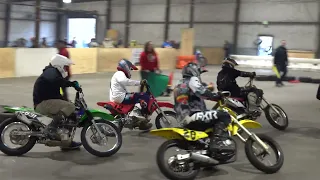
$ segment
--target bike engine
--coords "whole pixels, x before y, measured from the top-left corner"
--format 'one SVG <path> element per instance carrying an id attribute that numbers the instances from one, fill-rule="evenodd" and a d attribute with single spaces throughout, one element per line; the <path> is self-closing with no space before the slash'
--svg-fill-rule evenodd
<path id="1" fill-rule="evenodd" d="M 59 136 L 62 142 L 63 141 L 68 141 L 69 139 L 69 130 L 64 128 L 59 128 L 57 131 L 57 133 Z"/>

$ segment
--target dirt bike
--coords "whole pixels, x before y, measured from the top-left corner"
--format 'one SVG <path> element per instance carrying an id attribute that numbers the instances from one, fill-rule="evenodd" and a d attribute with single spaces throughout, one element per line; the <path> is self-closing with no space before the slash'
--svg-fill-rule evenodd
<path id="1" fill-rule="evenodd" d="M 110 112 L 114 117 L 114 123 L 117 124 L 118 128 L 122 131 L 123 127 L 129 128 L 131 131 L 133 128 L 134 117 L 131 117 L 130 115 L 135 108 L 135 104 L 131 104 L 127 105 L 123 104 L 119 104 L 114 102 L 99 102 L 96 104 L 105 108 L 110 111 Z M 150 99 L 148 105 L 148 111 L 146 115 L 145 116 L 147 120 L 149 116 L 151 116 L 154 111 L 158 114 L 155 120 L 155 124 L 158 129 L 162 127 L 161 123 L 170 124 L 172 123 L 168 117 L 172 116 L 175 120 L 176 118 L 176 113 L 173 111 L 162 111 L 164 110 L 160 109 L 164 107 L 173 109 L 174 105 L 168 102 L 158 102 L 150 90 L 150 86 L 147 84 L 145 85 L 146 89 L 146 93 L 150 94 Z"/>
<path id="2" fill-rule="evenodd" d="M 1 136 L 0 141 L 0 150 L 4 153 L 10 156 L 20 156 L 30 151 L 36 143 L 45 145 L 51 147 L 59 146 L 64 147 L 68 146 L 74 138 L 75 132 L 77 127 L 82 127 L 81 136 L 81 141 L 85 149 L 92 154 L 99 157 L 106 157 L 111 156 L 117 152 L 122 146 L 122 135 L 118 128 L 111 122 L 109 120 L 114 118 L 110 115 L 96 110 L 88 109 L 87 105 L 84 99 L 84 95 L 82 91 L 76 93 L 75 102 L 75 106 L 77 107 L 78 115 L 74 118 L 66 118 L 61 121 L 58 127 L 57 134 L 60 138 L 56 139 L 50 138 L 48 134 L 44 132 L 45 128 L 52 120 L 52 118 L 47 116 L 42 115 L 27 107 L 20 107 L 2 106 L 8 113 L 14 113 L 14 117 L 8 118 L 0 124 L 0 132 Z M 96 145 L 103 146 L 109 144 L 107 136 L 116 137 L 116 142 L 111 149 L 103 151 L 96 150 L 89 143 L 89 141 Z M 5 133 L 9 134 L 10 142 L 14 145 L 21 146 L 11 148 L 5 141 Z M 87 136 L 91 132 L 93 133 L 87 137 Z M 105 129 L 109 127 L 109 131 Z M 11 127 L 11 131 L 7 132 L 10 129 Z"/>
<path id="3" fill-rule="evenodd" d="M 168 179 L 175 180 L 190 180 L 195 179 L 199 172 L 201 167 L 209 167 L 222 164 L 228 164 L 236 161 L 237 157 L 237 144 L 233 137 L 234 136 L 238 137 L 245 145 L 245 153 L 251 164 L 259 170 L 268 174 L 275 173 L 280 170 L 284 162 L 284 154 L 279 144 L 270 137 L 263 134 L 256 134 L 251 132 L 246 128 L 260 128 L 261 124 L 252 120 L 246 120 L 238 121 L 235 113 L 225 105 L 226 97 L 230 96 L 230 92 L 221 92 L 225 96 L 217 103 L 220 103 L 219 109 L 229 113 L 232 119 L 232 123 L 228 127 L 229 136 L 225 136 L 229 139 L 223 142 L 228 144 L 235 148 L 229 151 L 217 151 L 212 154 L 208 151 L 210 140 L 209 138 L 213 132 L 212 127 L 203 131 L 195 131 L 190 129 L 178 128 L 166 128 L 150 131 L 151 134 L 162 137 L 168 140 L 163 143 L 158 149 L 156 157 L 157 164 L 160 170 Z M 259 161 L 267 155 L 271 154 L 271 150 L 274 150 L 277 161 L 273 165 L 269 166 Z M 176 152 L 181 151 L 177 149 L 186 150 L 186 153 L 171 156 L 168 160 L 164 157 L 167 150 L 172 147 L 177 148 Z M 249 137 L 246 138 L 237 132 L 241 129 Z M 254 147 L 253 144 L 257 144 L 257 147 Z"/>
<path id="4" fill-rule="evenodd" d="M 242 98 L 235 98 L 233 97 L 227 98 L 226 102 L 228 107 L 238 114 L 240 119 L 238 120 L 245 119 L 250 119 L 255 120 L 261 116 L 262 112 L 264 112 L 269 123 L 275 128 L 279 130 L 285 130 L 288 126 L 289 124 L 288 117 L 284 110 L 278 105 L 270 103 L 263 97 L 263 92 L 262 90 L 257 88 L 253 83 L 253 78 L 250 78 L 248 83 L 246 84 L 244 88 L 250 89 L 254 91 L 254 90 L 258 90 L 262 93 L 259 95 L 257 95 L 257 104 L 259 104 L 259 109 L 253 112 L 249 112 L 248 106 L 249 107 L 248 101 Z M 219 103 L 215 103 L 217 104 L 211 109 L 217 109 L 219 105 Z M 280 123 L 280 122 L 282 118 L 283 123 Z"/>

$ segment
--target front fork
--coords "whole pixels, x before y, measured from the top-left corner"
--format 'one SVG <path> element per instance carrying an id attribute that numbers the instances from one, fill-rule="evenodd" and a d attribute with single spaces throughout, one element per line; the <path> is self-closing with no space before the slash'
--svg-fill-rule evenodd
<path id="1" fill-rule="evenodd" d="M 271 104 L 263 97 L 262 100 L 268 105 L 264 107 L 261 107 L 262 110 L 266 110 L 264 109 L 268 106 L 270 106 L 273 111 L 275 111 L 279 116 L 280 114 L 280 112 Z"/>
<path id="2" fill-rule="evenodd" d="M 162 115 L 165 120 L 164 122 L 167 124 L 169 124 L 169 125 L 173 123 L 167 118 L 165 114 L 157 103 L 154 103 L 155 107 L 156 105 L 156 110 L 157 114 L 162 114 Z"/>
<path id="3" fill-rule="evenodd" d="M 247 138 L 251 138 L 261 146 L 264 150 L 265 151 L 269 154 L 270 154 L 269 149 L 269 147 L 254 133 L 252 133 L 248 130 L 235 118 L 231 116 L 231 118 L 234 120 L 232 121 L 240 127 L 238 128 L 243 130 L 243 132 L 245 132 L 249 137 Z M 244 143 L 246 143 L 247 139 L 242 136 L 238 133 L 236 133 L 235 136 L 236 136 Z"/>

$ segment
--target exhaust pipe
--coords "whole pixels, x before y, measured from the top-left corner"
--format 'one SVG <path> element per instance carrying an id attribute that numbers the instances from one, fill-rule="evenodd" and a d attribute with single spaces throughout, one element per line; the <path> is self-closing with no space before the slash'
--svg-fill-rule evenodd
<path id="1" fill-rule="evenodd" d="M 18 111 L 18 112 L 15 113 L 17 118 L 21 121 L 29 125 L 33 124 L 32 123 L 32 121 L 28 119 L 25 115 Z"/>
<path id="2" fill-rule="evenodd" d="M 213 164 L 219 164 L 219 161 L 216 160 L 205 155 L 204 155 L 197 153 L 192 153 L 194 152 L 190 153 L 190 159 L 204 163 Z"/>

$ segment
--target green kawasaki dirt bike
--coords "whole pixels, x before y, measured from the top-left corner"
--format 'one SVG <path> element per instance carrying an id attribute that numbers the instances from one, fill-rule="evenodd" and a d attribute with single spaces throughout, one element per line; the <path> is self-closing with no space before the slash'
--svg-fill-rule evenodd
<path id="1" fill-rule="evenodd" d="M 52 147 L 59 146 L 66 146 L 70 144 L 73 139 L 77 127 L 83 127 L 81 134 L 81 141 L 85 149 L 92 154 L 99 157 L 107 157 L 116 153 L 122 147 L 122 135 L 117 127 L 111 122 L 114 118 L 110 115 L 98 110 L 88 109 L 87 105 L 84 99 L 84 95 L 82 91 L 76 93 L 75 104 L 77 108 L 77 118 L 64 119 L 59 126 L 57 132 L 60 138 L 59 140 L 52 140 L 47 134 L 43 132 L 46 127 L 52 120 L 52 118 L 40 114 L 34 111 L 34 109 L 26 107 L 22 107 L 2 106 L 3 110 L 2 115 L 4 114 L 9 117 L 0 124 L 0 150 L 4 153 L 11 156 L 19 156 L 24 154 L 31 150 L 36 143 Z M 100 147 L 96 148 L 100 150 L 97 150 L 93 147 L 98 146 L 104 146 L 111 145 L 111 149 L 104 150 Z M 116 139 L 112 146 L 109 141 L 111 137 Z M 9 136 L 9 140 L 5 140 L 6 136 Z"/>

